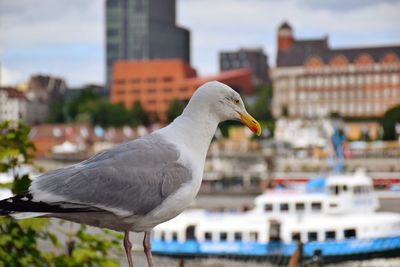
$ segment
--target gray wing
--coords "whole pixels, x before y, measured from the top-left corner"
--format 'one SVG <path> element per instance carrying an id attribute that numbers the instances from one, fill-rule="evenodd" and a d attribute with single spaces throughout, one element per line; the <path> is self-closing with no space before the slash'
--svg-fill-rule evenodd
<path id="1" fill-rule="evenodd" d="M 161 202 L 191 179 L 191 171 L 177 161 L 180 155 L 178 150 L 171 144 L 166 142 L 158 134 L 152 134 L 143 138 L 111 148 L 96 155 L 88 160 L 76 165 L 44 174 L 35 180 L 30 189 L 35 198 L 35 194 L 48 194 L 63 198 L 69 203 L 83 204 L 94 207 L 116 209 L 131 212 L 138 215 L 146 214 L 158 206 Z"/>

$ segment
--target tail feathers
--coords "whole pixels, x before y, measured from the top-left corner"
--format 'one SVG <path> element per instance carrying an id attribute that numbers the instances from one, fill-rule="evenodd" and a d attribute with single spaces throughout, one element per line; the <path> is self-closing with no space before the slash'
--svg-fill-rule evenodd
<path id="1" fill-rule="evenodd" d="M 18 219 L 24 218 L 33 217 L 43 216 L 50 213 L 65 213 L 88 212 L 99 211 L 99 209 L 78 204 L 68 203 L 48 203 L 40 201 L 34 201 L 32 196 L 29 192 L 24 194 L 20 194 L 0 201 L 0 216 L 11 216 Z"/>

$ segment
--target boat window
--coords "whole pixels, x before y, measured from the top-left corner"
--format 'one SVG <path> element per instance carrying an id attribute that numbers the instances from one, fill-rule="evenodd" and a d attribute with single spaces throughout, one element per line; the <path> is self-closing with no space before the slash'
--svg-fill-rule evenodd
<path id="1" fill-rule="evenodd" d="M 322 205 L 321 202 L 313 202 L 312 201 L 311 206 L 312 211 L 320 211 L 322 209 Z"/>
<path id="2" fill-rule="evenodd" d="M 296 203 L 295 206 L 295 210 L 298 211 L 304 211 L 305 209 L 305 204 L 303 203 Z"/>
<path id="3" fill-rule="evenodd" d="M 250 233 L 249 237 L 250 241 L 257 241 L 258 239 L 258 233 L 256 232 L 250 232 Z"/>
<path id="4" fill-rule="evenodd" d="M 326 231 L 325 234 L 325 239 L 328 240 L 335 240 L 336 238 L 336 232 L 334 231 Z"/>
<path id="5" fill-rule="evenodd" d="M 220 235 L 220 241 L 226 241 L 227 239 L 227 233 L 225 232 L 221 232 Z"/>
<path id="6" fill-rule="evenodd" d="M 241 241 L 242 239 L 242 233 L 240 232 L 235 232 L 234 235 L 234 240 L 237 241 Z"/>
<path id="7" fill-rule="evenodd" d="M 289 204 L 287 203 L 281 203 L 280 206 L 280 211 L 288 211 L 289 209 Z"/>
<path id="8" fill-rule="evenodd" d="M 348 188 L 347 185 L 343 185 L 342 187 L 342 191 L 346 192 Z"/>
<path id="9" fill-rule="evenodd" d="M 165 233 L 163 232 L 161 232 L 161 235 L 160 240 L 165 241 Z"/>
<path id="10" fill-rule="evenodd" d="M 172 235 L 172 239 L 173 241 L 177 241 L 178 237 L 177 233 L 175 232 L 173 232 Z"/>
<path id="11" fill-rule="evenodd" d="M 272 211 L 273 207 L 272 204 L 268 203 L 264 205 L 264 210 L 267 211 Z"/>
<path id="12" fill-rule="evenodd" d="M 338 206 L 338 204 L 336 203 L 330 203 L 329 206 L 331 208 L 337 208 Z"/>
<path id="13" fill-rule="evenodd" d="M 212 240 L 212 236 L 211 232 L 205 232 L 205 240 Z"/>
<path id="14" fill-rule="evenodd" d="M 340 189 L 338 185 L 333 185 L 335 186 L 330 186 L 330 193 L 333 195 L 338 195 L 340 191 Z"/>
<path id="15" fill-rule="evenodd" d="M 317 241 L 318 238 L 317 233 L 318 232 L 308 232 L 308 239 L 309 243 L 311 241 Z"/>
<path id="16" fill-rule="evenodd" d="M 355 186 L 353 189 L 354 194 L 360 194 L 361 192 L 361 187 L 359 186 Z"/>
<path id="17" fill-rule="evenodd" d="M 345 229 L 344 232 L 344 238 L 348 239 L 355 238 L 356 238 L 356 230 L 354 229 Z"/>
<path id="18" fill-rule="evenodd" d="M 292 235 L 292 241 L 300 241 L 301 237 L 299 232 L 293 232 Z"/>
<path id="19" fill-rule="evenodd" d="M 195 233 L 195 226 L 193 225 L 191 225 L 187 227 L 186 232 L 186 240 L 196 240 Z"/>

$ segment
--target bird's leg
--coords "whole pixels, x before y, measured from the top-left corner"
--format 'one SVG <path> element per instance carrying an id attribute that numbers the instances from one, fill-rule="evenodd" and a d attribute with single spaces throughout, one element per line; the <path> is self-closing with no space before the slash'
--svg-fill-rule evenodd
<path id="1" fill-rule="evenodd" d="M 147 261 L 148 263 L 148 267 L 153 267 L 153 263 L 151 251 L 150 236 L 150 232 L 148 231 L 147 230 L 144 234 L 143 245 L 145 254 L 146 254 Z"/>
<path id="2" fill-rule="evenodd" d="M 129 239 L 129 231 L 124 231 L 124 246 L 128 261 L 129 267 L 134 267 L 132 257 L 132 245 Z"/>

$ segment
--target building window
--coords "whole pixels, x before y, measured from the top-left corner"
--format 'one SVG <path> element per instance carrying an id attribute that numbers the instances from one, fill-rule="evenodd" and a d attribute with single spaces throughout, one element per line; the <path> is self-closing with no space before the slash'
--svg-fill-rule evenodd
<path id="1" fill-rule="evenodd" d="M 348 81 L 350 85 L 354 85 L 355 77 L 353 75 L 349 75 L 348 77 Z"/>
<path id="2" fill-rule="evenodd" d="M 344 232 L 344 238 L 347 239 L 351 239 L 356 238 L 356 230 L 354 229 L 345 229 Z"/>
<path id="3" fill-rule="evenodd" d="M 358 113 L 362 113 L 363 111 L 363 107 L 362 103 L 358 103 Z"/>
<path id="4" fill-rule="evenodd" d="M 188 90 L 188 88 L 184 87 L 182 87 L 178 90 L 181 92 L 187 92 Z"/>
<path id="5" fill-rule="evenodd" d="M 325 87 L 329 87 L 330 83 L 330 77 L 325 77 L 324 80 L 324 85 Z"/>
<path id="6" fill-rule="evenodd" d="M 381 79 L 379 78 L 381 78 L 379 74 L 375 74 L 374 79 L 374 80 L 376 84 L 379 84 Z"/>
<path id="7" fill-rule="evenodd" d="M 371 113 L 371 105 L 368 101 L 368 103 L 366 103 L 365 110 L 366 113 Z"/>
<path id="8" fill-rule="evenodd" d="M 273 209 L 273 208 L 272 204 L 265 204 L 264 206 L 264 210 L 269 212 L 270 211 L 274 210 Z"/>
<path id="9" fill-rule="evenodd" d="M 380 110 L 380 103 L 379 102 L 375 102 L 374 108 L 375 110 L 375 112 L 379 112 Z"/>
<path id="10" fill-rule="evenodd" d="M 321 202 L 312 202 L 311 205 L 311 210 L 314 211 L 320 211 L 322 209 L 322 205 Z"/>
<path id="11" fill-rule="evenodd" d="M 343 74 L 340 78 L 340 85 L 343 87 L 347 86 L 346 85 L 347 77 L 344 75 Z"/>
<path id="12" fill-rule="evenodd" d="M 140 83 L 140 79 L 133 79 L 132 78 L 131 83 L 136 84 Z"/>
<path id="13" fill-rule="evenodd" d="M 295 210 L 298 211 L 304 211 L 305 209 L 305 204 L 303 203 L 296 203 L 295 206 Z"/>
<path id="14" fill-rule="evenodd" d="M 391 76 L 391 83 L 393 84 L 397 84 L 399 79 L 397 74 L 395 73 L 394 72 Z"/>
<path id="15" fill-rule="evenodd" d="M 333 87 L 337 87 L 338 85 L 338 76 L 332 76 L 332 85 Z"/>
<path id="16" fill-rule="evenodd" d="M 303 77 L 302 76 L 299 80 L 299 85 L 300 87 L 304 87 L 305 85 L 305 78 Z"/>
<path id="17" fill-rule="evenodd" d="M 139 94 L 140 94 L 140 89 L 133 89 L 132 88 L 131 93 L 136 95 Z"/>
<path id="18" fill-rule="evenodd" d="M 382 77 L 383 82 L 386 84 L 389 82 L 389 75 L 387 74 L 383 74 Z"/>
<path id="19" fill-rule="evenodd" d="M 125 93 L 125 91 L 123 90 L 117 90 L 115 93 L 118 95 L 124 95 Z"/>
<path id="20" fill-rule="evenodd" d="M 147 80 L 148 83 L 155 83 L 157 81 L 156 77 L 149 77 Z"/>
<path id="21" fill-rule="evenodd" d="M 167 76 L 163 78 L 163 81 L 166 82 L 172 82 L 173 81 L 173 77 L 169 76 Z"/>
<path id="22" fill-rule="evenodd" d="M 380 92 L 379 88 L 375 88 L 375 97 L 379 97 L 380 95 L 380 93 L 379 90 Z"/>
<path id="23" fill-rule="evenodd" d="M 154 88 L 149 88 L 147 91 L 147 93 L 153 94 L 156 93 L 156 89 Z"/>
<path id="24" fill-rule="evenodd" d="M 169 88 L 164 88 L 163 91 L 164 93 L 168 93 L 172 92 L 172 88 L 171 88 L 167 87 Z"/>
<path id="25" fill-rule="evenodd" d="M 384 97 L 388 97 L 390 93 L 389 89 L 387 88 L 385 88 L 384 91 Z"/>
<path id="26" fill-rule="evenodd" d="M 280 206 L 280 211 L 288 211 L 289 209 L 289 204 L 287 203 L 281 203 Z"/>
<path id="27" fill-rule="evenodd" d="M 212 240 L 212 233 L 210 232 L 205 232 L 205 240 L 207 241 Z"/>
<path id="28" fill-rule="evenodd" d="M 115 80 L 114 79 L 114 84 L 119 84 L 120 85 L 125 84 L 125 80 L 119 79 Z"/>
<path id="29" fill-rule="evenodd" d="M 328 240 L 335 240 L 336 238 L 336 232 L 334 231 L 326 231 L 325 234 L 325 239 Z"/>
<path id="30" fill-rule="evenodd" d="M 358 85 L 362 85 L 363 83 L 363 76 L 362 75 L 358 75 L 357 78 L 357 83 Z"/>
<path id="31" fill-rule="evenodd" d="M 313 241 L 317 241 L 318 239 L 318 237 L 317 232 L 308 232 L 308 240 L 309 242 Z"/>

